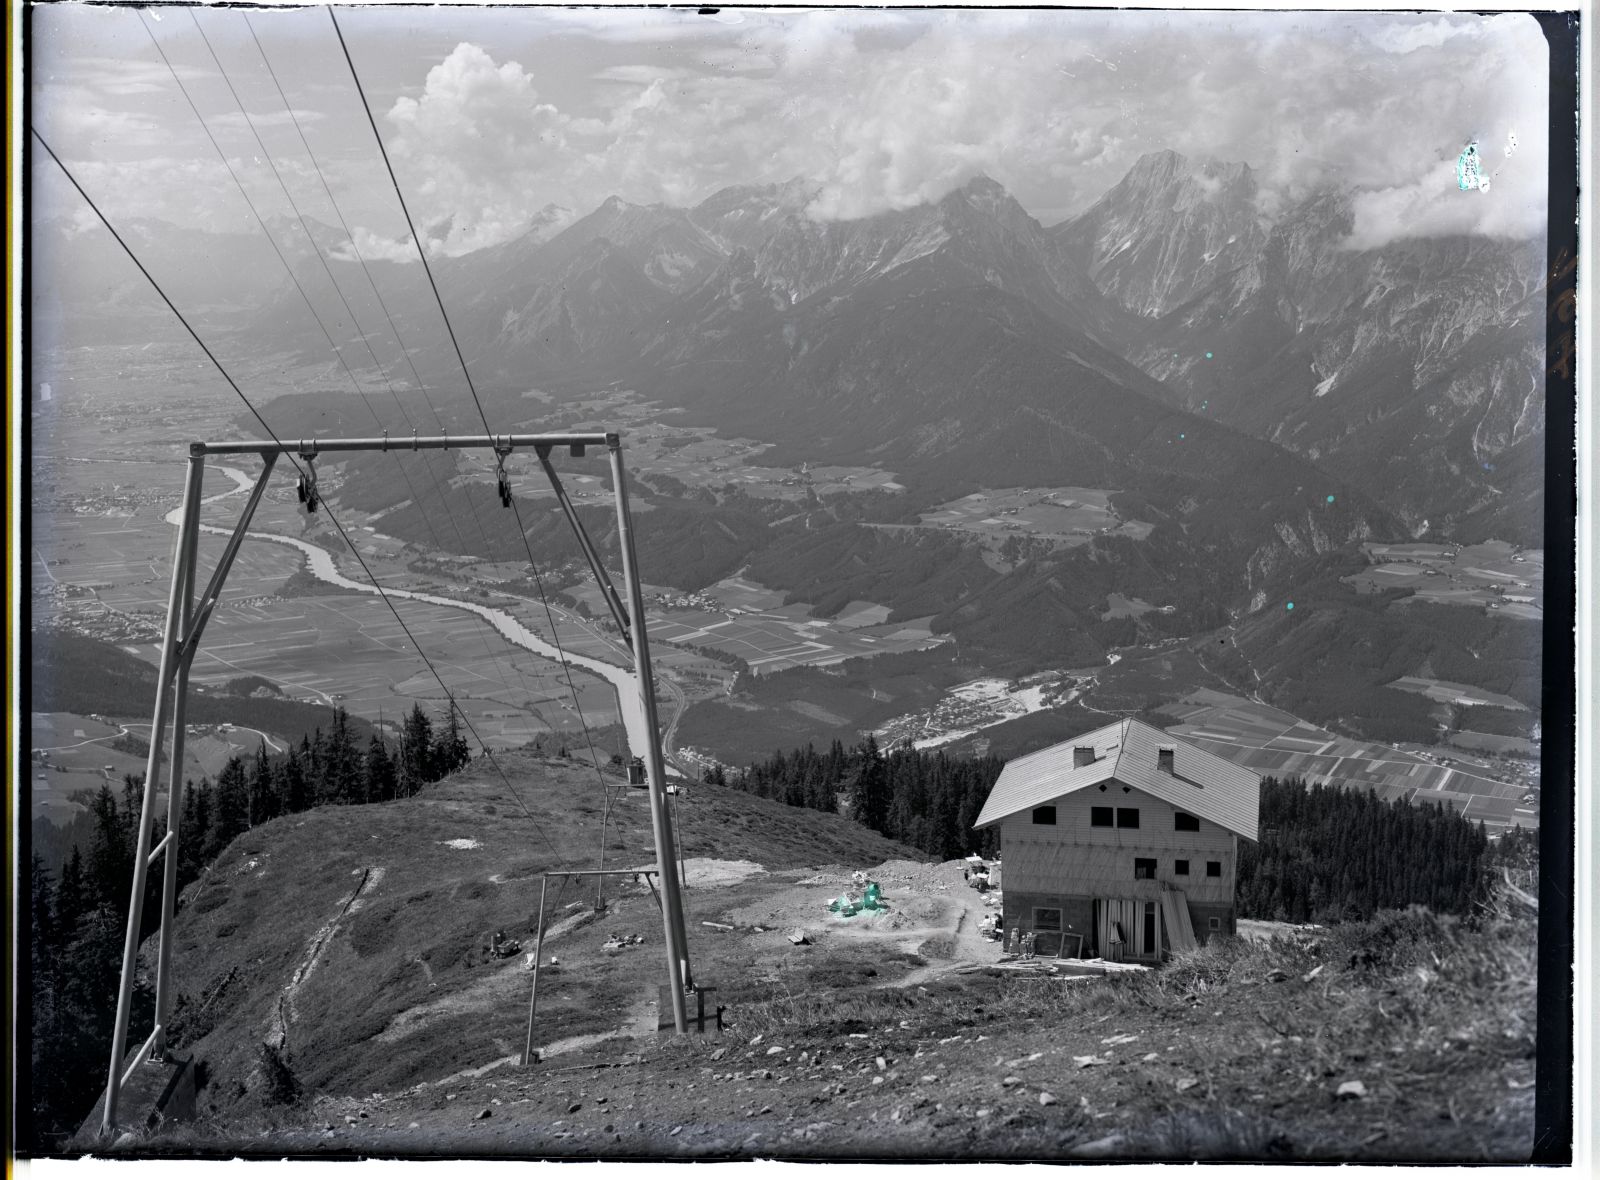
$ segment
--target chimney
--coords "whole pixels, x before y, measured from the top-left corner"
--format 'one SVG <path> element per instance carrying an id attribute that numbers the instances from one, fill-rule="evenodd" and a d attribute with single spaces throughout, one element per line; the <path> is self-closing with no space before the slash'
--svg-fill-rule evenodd
<path id="1" fill-rule="evenodd" d="M 1168 774 L 1175 774 L 1174 758 L 1175 752 L 1172 747 L 1163 747 L 1158 750 L 1158 770 L 1163 771 Z"/>
<path id="2" fill-rule="evenodd" d="M 1075 768 L 1089 765 L 1096 761 L 1095 751 L 1093 747 L 1076 746 L 1073 753 L 1073 764 Z"/>

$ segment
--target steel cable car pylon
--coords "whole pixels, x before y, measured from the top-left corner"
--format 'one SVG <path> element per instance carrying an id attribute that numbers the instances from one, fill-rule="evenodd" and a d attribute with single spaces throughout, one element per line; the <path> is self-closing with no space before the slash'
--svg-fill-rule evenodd
<path id="1" fill-rule="evenodd" d="M 185 707 L 190 669 L 200 639 L 261 500 L 278 457 L 287 452 L 308 456 L 337 452 L 438 449 L 492 449 L 501 461 L 518 447 L 535 451 L 632 653 L 645 729 L 645 757 L 668 959 L 668 980 L 676 1032 L 688 1032 L 685 992 L 693 987 L 671 824 L 665 801 L 665 770 L 626 483 L 619 432 L 409 438 L 400 444 L 385 438 L 265 440 L 191 444 L 166 620 L 140 819 L 101 1131 L 115 1131 L 120 1093 L 143 1061 L 166 1059 L 168 1026 L 172 1010 L 172 927 L 175 905 Z M 547 456 L 558 445 L 580 458 L 588 446 L 605 447 L 610 456 L 627 602 L 626 609 Z M 202 596 L 194 598 L 204 468 L 207 456 L 259 454 L 264 464 Z M 164 855 L 154 1028 L 132 1056 L 125 1053 L 150 865 Z M 170 720 L 173 752 L 167 774 L 168 822 L 163 839 L 152 849 L 155 803 L 161 785 L 162 739 Z M 314 477 L 299 486 L 300 500 L 311 512 L 316 496 Z"/>

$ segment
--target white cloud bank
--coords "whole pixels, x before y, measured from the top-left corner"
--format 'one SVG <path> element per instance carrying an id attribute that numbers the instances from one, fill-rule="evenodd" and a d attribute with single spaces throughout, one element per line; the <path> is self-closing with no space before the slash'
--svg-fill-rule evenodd
<path id="1" fill-rule="evenodd" d="M 418 93 L 397 99 L 386 113 L 396 165 L 430 249 L 456 254 L 516 237 L 551 202 L 585 213 L 611 193 L 635 202 L 691 203 L 728 184 L 807 178 L 820 187 L 809 213 L 820 219 L 855 218 L 936 199 L 980 170 L 996 177 L 1047 225 L 1083 207 L 1116 182 L 1141 153 L 1170 147 L 1189 155 L 1247 162 L 1259 173 L 1268 209 L 1329 182 L 1357 189 L 1355 245 L 1443 233 L 1538 234 L 1544 222 L 1546 61 L 1543 38 L 1527 16 L 1069 12 L 835 12 L 743 13 L 740 21 L 685 35 L 683 23 L 658 19 L 620 35 L 633 13 L 585 15 L 606 55 L 580 85 L 548 68 L 539 74 L 483 45 L 463 42 L 429 70 Z M 1471 138 L 1479 140 L 1496 175 L 1489 192 L 1461 192 L 1454 183 L 1454 158 Z M 367 230 L 362 246 L 397 258 L 410 250 L 390 231 Z M 1520 140 L 1515 156 L 1502 160 L 1499 147 L 1513 130 Z"/>

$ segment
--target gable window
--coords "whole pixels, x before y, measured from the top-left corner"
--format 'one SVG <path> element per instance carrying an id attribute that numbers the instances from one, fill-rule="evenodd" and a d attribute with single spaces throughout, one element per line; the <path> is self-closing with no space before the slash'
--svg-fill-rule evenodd
<path id="1" fill-rule="evenodd" d="M 1101 807 L 1097 806 L 1091 808 L 1091 827 L 1114 827 L 1113 821 L 1114 809 L 1110 807 Z"/>
<path id="2" fill-rule="evenodd" d="M 1174 813 L 1174 831 L 1199 831 L 1200 825 L 1198 818 L 1188 813 L 1180 811 Z"/>
<path id="3" fill-rule="evenodd" d="M 1178 876 L 1185 876 L 1189 875 L 1189 861 L 1185 859 L 1181 860 L 1175 860 L 1174 865 L 1174 874 Z"/>
<path id="4" fill-rule="evenodd" d="M 1134 879 L 1145 879 L 1154 880 L 1156 873 L 1156 860 L 1152 858 L 1134 858 Z"/>
<path id="5" fill-rule="evenodd" d="M 1116 808 L 1116 827 L 1121 828 L 1137 829 L 1140 825 L 1138 808 Z"/>
<path id="6" fill-rule="evenodd" d="M 1222 873 L 1222 869 L 1221 862 L 1215 861 L 1206 861 L 1206 877 L 1215 878 L 1221 877 Z"/>
<path id="7" fill-rule="evenodd" d="M 1037 825 L 1045 825 L 1054 826 L 1056 822 L 1056 809 L 1053 804 L 1034 808 L 1032 812 L 1032 824 Z"/>
<path id="8" fill-rule="evenodd" d="M 1062 928 L 1062 911 L 1058 908 L 1035 907 L 1033 911 L 1033 928 L 1035 932 L 1059 932 Z"/>

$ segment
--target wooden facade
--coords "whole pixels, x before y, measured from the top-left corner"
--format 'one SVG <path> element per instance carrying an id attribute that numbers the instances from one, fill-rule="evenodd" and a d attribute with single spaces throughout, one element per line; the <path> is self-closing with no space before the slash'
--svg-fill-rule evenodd
<path id="1" fill-rule="evenodd" d="M 1040 951 L 1053 954 L 1060 934 L 1080 936 L 1083 955 L 1107 955 L 1103 913 L 1113 913 L 1124 924 L 1121 954 L 1131 960 L 1157 960 L 1173 943 L 1160 900 L 1164 890 L 1181 890 L 1196 940 L 1203 943 L 1211 934 L 1235 932 L 1234 892 L 1238 836 L 1218 824 L 1184 811 L 1197 830 L 1179 829 L 1179 807 L 1113 779 L 1005 817 L 1000 823 L 1005 870 L 1004 909 L 1005 929 L 1033 932 Z M 1096 809 L 1111 809 L 1111 826 L 1095 826 Z M 1135 928 L 1127 929 L 1131 905 Z"/>

